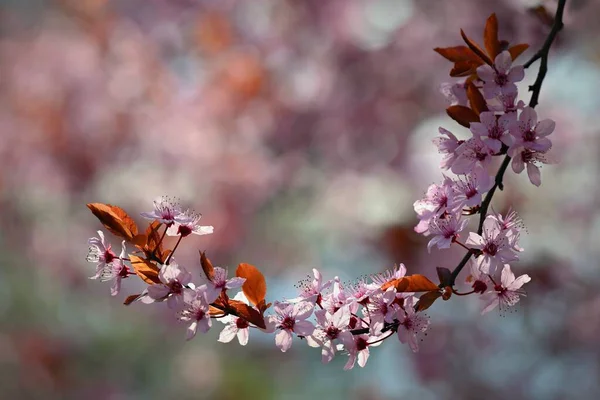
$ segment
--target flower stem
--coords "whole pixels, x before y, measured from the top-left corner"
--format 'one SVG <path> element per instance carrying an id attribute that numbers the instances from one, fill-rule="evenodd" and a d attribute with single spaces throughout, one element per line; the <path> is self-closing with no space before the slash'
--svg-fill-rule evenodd
<path id="1" fill-rule="evenodd" d="M 395 333 L 391 331 L 389 335 L 382 338 L 376 340 L 372 342 L 367 342 L 368 345 L 372 345 L 383 341 L 383 340 L 387 339 L 393 335 Z"/>
<path id="2" fill-rule="evenodd" d="M 462 293 L 458 292 L 453 289 L 452 291 L 453 293 L 454 294 L 458 296 L 464 296 L 469 295 L 475 293 L 475 290 L 469 291 L 471 292 Z"/>
<path id="3" fill-rule="evenodd" d="M 453 243 L 455 243 L 459 245 L 468 251 L 471 251 L 471 248 L 468 247 L 464 244 L 457 240 L 453 240 Z"/>
<path id="4" fill-rule="evenodd" d="M 165 262 L 165 265 L 168 265 L 170 260 L 175 252 L 183 237 L 184 236 L 179 236 L 179 238 L 176 244 L 171 252 L 167 258 Z"/>

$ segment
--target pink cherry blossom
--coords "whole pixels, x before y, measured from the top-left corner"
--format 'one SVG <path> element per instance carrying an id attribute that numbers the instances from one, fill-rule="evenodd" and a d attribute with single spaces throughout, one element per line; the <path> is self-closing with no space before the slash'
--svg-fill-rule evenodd
<path id="1" fill-rule="evenodd" d="M 486 306 L 482 309 L 482 314 L 484 314 L 499 306 L 500 310 L 504 308 L 514 306 L 519 300 L 521 296 L 526 296 L 521 287 L 532 279 L 526 274 L 522 275 L 516 278 L 509 265 L 505 264 L 501 274 L 501 283 L 494 286 L 494 290 L 490 292 L 490 299 Z"/>
<path id="2" fill-rule="evenodd" d="M 517 212 L 510 208 L 509 209 L 504 217 L 501 213 L 495 213 L 489 215 L 489 218 L 492 218 L 496 220 L 501 231 L 505 231 L 512 230 L 520 230 L 523 226 L 523 221 L 517 213 Z"/>
<path id="3" fill-rule="evenodd" d="M 323 282 L 321 273 L 316 269 L 313 268 L 313 273 L 314 279 L 308 283 L 303 283 L 300 287 L 300 293 L 298 297 L 293 299 L 288 300 L 288 302 L 308 301 L 312 303 L 320 303 L 322 299 L 322 292 L 328 289 L 334 281 L 330 280 Z"/>
<path id="4" fill-rule="evenodd" d="M 190 322 L 186 334 L 186 339 L 189 340 L 195 336 L 198 330 L 203 333 L 207 333 L 213 323 L 209 313 L 209 302 L 206 296 L 206 292 L 204 287 L 201 287 L 195 290 L 185 290 L 183 298 L 185 307 L 178 315 L 178 319 L 185 322 Z"/>
<path id="5" fill-rule="evenodd" d="M 429 233 L 434 236 L 432 237 L 427 246 L 429 252 L 434 245 L 441 249 L 445 249 L 450 247 L 452 242 L 458 237 L 458 233 L 462 231 L 468 223 L 468 219 L 463 219 L 457 215 L 448 214 L 444 218 L 438 217 L 431 220 L 429 227 Z"/>
<path id="6" fill-rule="evenodd" d="M 97 264 L 98 269 L 101 269 L 101 267 L 111 262 L 116 258 L 116 254 L 111 250 L 111 245 L 106 243 L 105 238 L 103 232 L 99 230 L 98 232 L 98 237 L 93 237 L 87 240 L 89 245 L 88 254 L 86 257 L 86 261 Z"/>
<path id="7" fill-rule="evenodd" d="M 376 289 L 393 280 L 403 278 L 406 274 L 407 270 L 404 264 L 398 264 L 400 265 L 395 265 L 393 269 L 384 271 L 384 272 L 376 274 L 370 276 L 372 283 L 368 285 L 371 289 Z"/>
<path id="8" fill-rule="evenodd" d="M 470 258 L 469 263 L 470 274 L 467 279 L 467 283 L 472 283 L 472 288 L 474 292 L 482 294 L 486 292 L 491 282 L 488 275 L 481 272 L 480 267 L 478 263 Z"/>
<path id="9" fill-rule="evenodd" d="M 241 346 L 245 346 L 248 342 L 249 338 L 249 329 L 250 325 L 248 321 L 242 318 L 231 315 L 230 315 L 217 319 L 221 322 L 226 324 L 226 325 L 219 335 L 218 341 L 224 343 L 230 343 L 236 335 Z M 243 292 L 239 292 L 233 299 L 234 300 L 241 301 L 249 306 L 249 302 Z"/>
<path id="10" fill-rule="evenodd" d="M 350 285 L 345 288 L 347 296 L 347 305 L 354 302 L 358 304 L 365 305 L 368 303 L 370 296 L 378 292 L 379 292 L 380 288 L 374 288 L 365 281 L 365 279 L 361 278 L 356 281 L 353 285 Z"/>
<path id="11" fill-rule="evenodd" d="M 472 207 L 480 205 L 482 201 L 482 195 L 490 190 L 494 184 L 493 180 L 485 169 L 481 167 L 476 167 L 471 174 L 454 181 L 454 194 L 450 208 L 455 212 L 460 212 L 465 206 Z"/>
<path id="12" fill-rule="evenodd" d="M 392 323 L 396 316 L 399 306 L 393 304 L 396 298 L 396 291 L 394 288 L 390 288 L 385 292 L 374 295 L 370 297 L 370 301 L 367 307 L 367 315 L 370 321 L 370 331 L 372 335 L 379 335 L 384 327 L 386 322 L 388 323 Z"/>
<path id="13" fill-rule="evenodd" d="M 302 336 L 310 336 L 314 331 L 314 326 L 311 322 L 305 320 L 313 313 L 314 305 L 308 302 L 303 302 L 292 304 L 289 303 L 275 302 L 274 308 L 276 315 L 270 317 L 276 322 L 276 328 L 281 330 L 275 336 L 276 345 L 283 353 L 291 348 L 293 335 L 292 333 Z"/>
<path id="14" fill-rule="evenodd" d="M 344 367 L 344 370 L 352 369 L 357 361 L 360 367 L 364 367 L 366 364 L 370 354 L 369 351 L 369 336 L 365 334 L 360 335 L 355 335 L 351 337 L 345 339 L 343 344 L 345 349 L 349 354 L 349 358 L 347 362 Z"/>
<path id="15" fill-rule="evenodd" d="M 441 215 L 445 212 L 449 203 L 451 202 L 453 194 L 453 181 L 449 178 L 445 176 L 442 185 L 433 184 L 428 187 L 425 198 L 416 201 L 413 205 L 415 211 L 420 221 L 418 225 L 413 229 L 418 233 L 422 233 L 428 236 L 429 220 L 434 217 Z"/>
<path id="16" fill-rule="evenodd" d="M 228 270 L 220 267 L 214 267 L 214 274 L 212 280 L 209 280 L 206 276 L 201 276 L 201 280 L 202 284 L 206 284 L 207 288 L 206 290 L 209 303 L 214 302 L 219 296 L 223 290 L 227 290 L 240 288 L 247 279 L 239 277 L 234 277 L 230 279 L 227 279 L 228 275 Z"/>
<path id="17" fill-rule="evenodd" d="M 143 303 L 149 303 L 166 300 L 168 307 L 173 309 L 182 306 L 184 294 L 186 287 L 192 280 L 192 275 L 184 268 L 178 265 L 175 260 L 171 260 L 170 264 L 162 266 L 159 273 L 159 278 L 162 284 L 156 284 L 150 285 L 147 289 L 147 295 L 140 299 Z"/>
<path id="18" fill-rule="evenodd" d="M 519 239 L 521 230 L 525 227 L 523 221 L 515 211 L 510 208 L 507 212 L 505 217 L 500 213 L 495 212 L 488 216 L 496 220 L 501 231 L 506 235 L 509 240 L 509 243 L 512 243 L 514 250 L 520 252 L 524 250 L 517 244 Z"/>
<path id="19" fill-rule="evenodd" d="M 514 142 L 509 150 L 508 154 L 513 158 L 522 147 L 528 150 L 544 153 L 550 149 L 552 145 L 551 141 L 547 137 L 555 130 L 555 122 L 549 119 L 547 119 L 537 122 L 537 112 L 532 107 L 525 107 L 519 116 L 519 119 L 512 124 L 510 128 L 510 132 L 515 138 Z"/>
<path id="20" fill-rule="evenodd" d="M 490 164 L 494 150 L 487 146 L 479 137 L 475 136 L 460 145 L 460 147 L 456 150 L 459 155 L 451 166 L 451 171 L 457 174 L 469 174 L 477 165 L 485 168 Z"/>
<path id="21" fill-rule="evenodd" d="M 476 258 L 483 273 L 493 274 L 498 266 L 511 261 L 518 260 L 518 256 L 515 252 L 514 243 L 507 237 L 506 233 L 501 230 L 496 219 L 489 216 L 484 220 L 482 235 L 470 231 L 466 244 L 472 248 L 480 250 L 483 253 Z"/>
<path id="22" fill-rule="evenodd" d="M 349 295 L 346 291 L 344 287 L 337 276 L 333 280 L 332 289 L 331 293 L 327 294 L 323 296 L 321 306 L 331 314 L 333 314 L 344 305 L 348 304 L 350 300 Z"/>
<path id="23" fill-rule="evenodd" d="M 352 335 L 348 327 L 351 316 L 350 310 L 348 306 L 344 306 L 332 314 L 324 310 L 319 310 L 315 311 L 315 316 L 317 321 L 317 325 L 312 335 L 307 337 L 308 344 L 312 347 L 321 347 L 322 363 L 328 363 L 334 358 L 336 349 L 336 342 L 344 342 L 350 340 Z"/>
<path id="24" fill-rule="evenodd" d="M 415 311 L 416 297 L 412 296 L 406 298 L 404 304 L 404 310 L 397 313 L 399 322 L 397 334 L 401 343 L 408 343 L 413 352 L 418 352 L 418 336 L 422 333 L 426 331 L 430 323 L 429 319 L 422 314 Z"/>
<path id="25" fill-rule="evenodd" d="M 486 64 L 477 68 L 477 74 L 480 79 L 484 81 L 483 92 L 485 98 L 490 99 L 502 94 L 517 92 L 515 83 L 521 81 L 524 77 L 524 66 L 516 66 L 512 67 L 512 57 L 508 51 L 504 51 L 496 56 L 493 67 Z"/>
<path id="26" fill-rule="evenodd" d="M 439 167 L 445 170 L 450 168 L 458 156 L 457 150 L 464 140 L 458 140 L 454 134 L 440 126 L 439 130 L 440 134 L 448 136 L 446 137 L 443 136 L 434 138 L 432 141 L 438 149 L 439 153 L 444 155 Z"/>
<path id="27" fill-rule="evenodd" d="M 201 218 L 201 214 L 197 214 L 189 210 L 180 214 L 175 218 L 174 223 L 171 224 L 167 230 L 166 234 L 169 236 L 180 236 L 185 237 L 191 234 L 202 235 L 211 234 L 215 231 L 213 226 L 202 226 L 198 224 Z"/>
<path id="28" fill-rule="evenodd" d="M 98 267 L 95 275 L 89 278 L 92 279 L 99 279 L 103 282 L 109 281 L 113 281 L 111 288 L 111 295 L 114 296 L 118 295 L 121 285 L 121 280 L 128 277 L 131 273 L 131 272 L 128 266 L 124 264 L 124 260 L 127 256 L 126 245 L 124 239 L 122 242 L 122 250 L 118 258 L 114 258 L 110 263 L 107 263 Z"/>
<path id="29" fill-rule="evenodd" d="M 515 173 L 520 174 L 527 165 L 527 172 L 530 182 L 536 186 L 541 186 L 541 177 L 540 166 L 537 164 L 556 164 L 557 160 L 552 155 L 548 153 L 539 152 L 527 149 L 523 147 L 513 148 L 511 153 L 513 157 L 511 163 L 512 168 Z"/>
<path id="30" fill-rule="evenodd" d="M 485 144 L 495 153 L 499 153 L 503 143 L 509 147 L 512 143 L 512 136 L 509 135 L 509 127 L 513 124 L 516 119 L 516 115 L 514 113 L 510 113 L 497 117 L 494 112 L 482 112 L 480 115 L 481 122 L 472 122 L 470 125 L 470 129 L 472 133 L 482 139 Z"/>
<path id="31" fill-rule="evenodd" d="M 182 213 L 179 203 L 173 199 L 164 196 L 159 198 L 154 201 L 154 210 L 151 212 L 142 212 L 141 215 L 145 218 L 151 220 L 156 220 L 169 226 L 175 223 L 176 219 L 180 217 Z"/>
<path id="32" fill-rule="evenodd" d="M 507 113 L 515 113 L 519 110 L 523 110 L 526 104 L 521 100 L 517 101 L 518 93 L 517 91 L 502 94 L 495 99 L 488 102 L 488 107 L 490 111 L 502 112 Z"/>

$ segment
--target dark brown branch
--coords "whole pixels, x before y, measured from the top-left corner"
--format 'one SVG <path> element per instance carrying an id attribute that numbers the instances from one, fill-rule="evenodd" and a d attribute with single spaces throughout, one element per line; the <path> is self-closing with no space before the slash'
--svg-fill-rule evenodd
<path id="1" fill-rule="evenodd" d="M 532 96 L 529 105 L 532 108 L 537 105 L 543 81 L 547 72 L 547 67 L 549 52 L 552 44 L 559 31 L 563 28 L 563 21 L 562 21 L 566 0 L 559 0 L 553 26 L 549 35 L 541 49 L 523 66 L 527 68 L 534 62 L 539 59 L 541 60 L 539 71 L 535 83 L 528 88 L 532 92 Z"/>

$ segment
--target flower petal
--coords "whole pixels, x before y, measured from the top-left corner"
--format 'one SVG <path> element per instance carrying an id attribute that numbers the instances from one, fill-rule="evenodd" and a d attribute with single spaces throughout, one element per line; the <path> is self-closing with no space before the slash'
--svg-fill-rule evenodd
<path id="1" fill-rule="evenodd" d="M 294 319 L 299 320 L 304 320 L 309 317 L 312 313 L 314 308 L 314 305 L 308 302 L 302 302 L 294 304 L 291 315 Z"/>
<path id="2" fill-rule="evenodd" d="M 234 322 L 225 326 L 223 330 L 221 332 L 219 336 L 218 341 L 223 343 L 227 343 L 231 342 L 238 332 L 238 329 Z"/>
<path id="3" fill-rule="evenodd" d="M 246 280 L 245 278 L 238 277 L 234 277 L 228 280 L 227 281 L 225 287 L 228 289 L 233 289 L 238 288 L 242 286 Z"/>
<path id="4" fill-rule="evenodd" d="M 527 171 L 530 182 L 536 186 L 540 187 L 541 183 L 541 173 L 539 167 L 538 167 L 532 163 L 528 163 L 527 166 Z"/>
<path id="5" fill-rule="evenodd" d="M 358 364 L 360 367 L 364 367 L 366 364 L 370 354 L 369 355 L 369 351 L 368 347 L 358 352 Z"/>
<path id="6" fill-rule="evenodd" d="M 507 286 L 507 290 L 515 291 L 521 288 L 524 284 L 530 282 L 532 278 L 528 276 L 530 275 L 524 274 L 515 279 L 511 284 Z"/>
<path id="7" fill-rule="evenodd" d="M 283 352 L 285 352 L 291 348 L 292 342 L 292 335 L 289 331 L 285 330 L 281 330 L 276 334 L 275 338 L 275 342 L 277 347 Z"/>
<path id="8" fill-rule="evenodd" d="M 536 134 L 541 137 L 547 136 L 553 132 L 555 128 L 555 124 L 554 120 L 547 119 L 540 121 L 537 125 L 536 130 Z"/>
<path id="9" fill-rule="evenodd" d="M 212 226 L 195 226 L 192 231 L 193 234 L 200 235 L 212 234 L 214 231 L 214 227 Z"/>
<path id="10" fill-rule="evenodd" d="M 249 328 L 238 329 L 237 337 L 240 344 L 240 345 L 244 346 L 248 343 L 249 337 Z"/>
<path id="11" fill-rule="evenodd" d="M 294 325 L 293 331 L 298 335 L 302 336 L 306 336 L 311 335 L 314 331 L 315 328 L 313 324 L 309 321 L 297 321 Z"/>
<path id="12" fill-rule="evenodd" d="M 512 64 L 512 58 L 509 52 L 508 51 L 504 51 L 497 55 L 494 61 L 494 64 L 499 73 L 506 73 L 510 68 Z"/>
<path id="13" fill-rule="evenodd" d="M 525 75 L 524 68 L 521 64 L 520 66 L 516 66 L 511 69 L 507 76 L 509 81 L 512 82 L 519 82 L 523 80 Z"/>
<path id="14" fill-rule="evenodd" d="M 190 340 L 195 337 L 195 336 L 197 332 L 197 327 L 198 323 L 197 321 L 193 321 L 189 326 L 186 331 L 186 340 Z"/>
<path id="15" fill-rule="evenodd" d="M 495 79 L 496 74 L 492 67 L 488 65 L 483 65 L 479 67 L 478 67 L 476 71 L 478 76 L 485 82 L 492 81 Z"/>
<path id="16" fill-rule="evenodd" d="M 518 151 L 511 161 L 511 165 L 513 170 L 515 173 L 519 174 L 524 170 L 525 166 L 525 164 L 522 159 L 522 151 Z"/>

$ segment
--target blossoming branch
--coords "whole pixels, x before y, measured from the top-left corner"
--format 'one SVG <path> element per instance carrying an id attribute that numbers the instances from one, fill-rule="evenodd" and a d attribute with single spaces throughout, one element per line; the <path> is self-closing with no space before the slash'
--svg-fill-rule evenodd
<path id="1" fill-rule="evenodd" d="M 241 262 L 231 277 L 227 269 L 215 266 L 203 251 L 199 254 L 202 273 L 192 273 L 176 261 L 175 254 L 181 242 L 191 234 L 204 235 L 213 233 L 213 227 L 200 225 L 201 216 L 181 207 L 173 198 L 157 198 L 152 211 L 140 213 L 149 222 L 144 232 L 140 232 L 134 220 L 120 207 L 92 202 L 88 207 L 108 231 L 121 239 L 121 251 L 117 255 L 103 232 L 90 239 L 87 260 L 96 265 L 96 273 L 90 278 L 111 283 L 111 296 L 119 295 L 123 281 L 136 275 L 148 285 L 144 292 L 127 296 L 124 304 L 165 302 L 179 320 L 187 323 L 187 340 L 213 328 L 213 321 L 223 323 L 218 341 L 227 343 L 237 339 L 242 346 L 248 343 L 251 332 L 274 333 L 275 344 L 283 353 L 291 348 L 295 336 L 304 339 L 309 346 L 321 349 L 322 362 L 329 363 L 338 352 L 348 357 L 344 369 L 365 365 L 372 348 L 393 337 L 418 352 L 420 336 L 429 328 L 429 319 L 423 312 L 438 299 L 449 300 L 453 295 L 474 295 L 482 299 L 482 314 L 497 307 L 504 310 L 515 305 L 525 293 L 522 288 L 531 278 L 526 274 L 516 277 L 511 266 L 524 250 L 519 244 L 522 222 L 517 213 L 511 210 L 504 214 L 488 211 L 497 188 L 503 190 L 503 178 L 509 166 L 518 174 L 526 170 L 530 182 L 538 187 L 541 183 L 540 165 L 553 163 L 551 135 L 556 127 L 552 120 L 539 118 L 535 110 L 547 68 L 549 50 L 562 24 L 562 16 L 566 0 L 560 0 L 552 30 L 541 50 L 522 66 L 515 61 L 529 46 L 525 44 L 512 45 L 498 38 L 498 23 L 493 13 L 486 22 L 482 47 L 461 32 L 465 45 L 434 49 L 454 64 L 449 75 L 460 80 L 442 85 L 442 92 L 451 104 L 446 113 L 471 136 L 457 135 L 445 128 L 438 128 L 441 136 L 432 141 L 443 156 L 440 168 L 454 176 L 442 174 L 442 183 L 430 185 L 423 198 L 413 204 L 419 221 L 414 231 L 429 237 L 428 249 L 458 246 L 466 250 L 465 256 L 454 269 L 437 267 L 438 284 L 419 274 L 408 275 L 404 264 L 352 284 L 344 283 L 337 277 L 324 280 L 320 271 L 313 269 L 313 278 L 302 284 L 297 298 L 266 303 L 267 284 L 263 274 L 253 265 Z M 525 69 L 539 59 L 540 67 L 528 106 L 520 97 L 516 84 L 525 78 Z M 467 263 L 470 269 L 466 279 L 472 290 L 463 294 L 456 290 L 456 280 Z M 178 237 L 173 249 L 164 249 L 164 236 Z M 503 158 L 494 177 L 490 173 L 497 157 Z M 463 233 L 477 215 L 477 230 Z"/>

